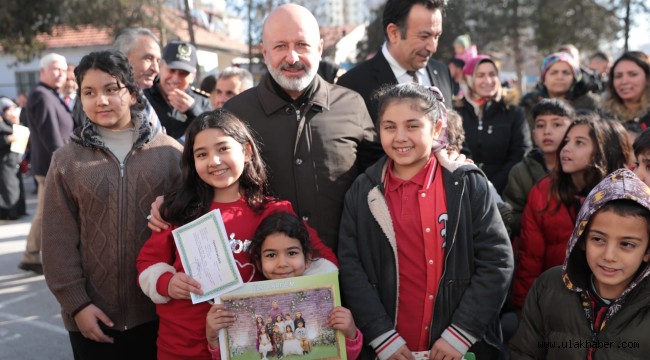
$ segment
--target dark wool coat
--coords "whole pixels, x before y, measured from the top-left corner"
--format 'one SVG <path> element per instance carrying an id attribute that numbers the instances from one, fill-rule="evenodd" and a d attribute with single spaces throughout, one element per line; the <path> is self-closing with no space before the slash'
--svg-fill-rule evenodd
<path id="1" fill-rule="evenodd" d="M 26 109 L 28 116 L 28 122 L 30 130 L 30 136 L 31 170 L 34 175 L 46 176 L 50 163 L 53 152 L 60 148 L 65 144 L 69 142 L 74 126 L 72 115 L 70 111 L 56 91 L 45 84 L 41 82 L 36 87 L 29 95 Z"/>
<path id="2" fill-rule="evenodd" d="M 333 249 L 337 248 L 338 231 L 345 193 L 358 174 L 362 172 L 383 154 L 373 125 L 360 96 L 356 93 L 340 86 L 330 84 L 317 75 L 314 81 L 310 98 L 301 106 L 286 100 L 278 91 L 273 79 L 267 73 L 259 85 L 244 92 L 228 101 L 224 106 L 248 124 L 261 142 L 260 150 L 270 172 L 270 186 L 275 196 L 291 202 L 296 213 L 316 229 L 324 243 Z M 297 134 L 302 123 L 303 127 L 297 140 Z"/>
<path id="3" fill-rule="evenodd" d="M 505 300 L 513 269 L 512 249 L 506 231 L 483 173 L 473 165 L 465 165 L 453 170 L 444 169 L 442 174 L 446 195 L 447 209 L 445 257 L 444 269 L 435 301 L 429 341 L 430 347 L 451 324 L 455 324 L 486 344 L 497 349 L 501 348 L 501 332 L 498 314 Z M 399 296 L 409 296 L 398 292 L 399 270 L 396 241 L 388 206 L 384 197 L 383 177 L 385 173 L 387 157 L 384 157 L 358 177 L 346 195 L 344 211 L 340 230 L 339 257 L 341 291 L 344 304 L 351 309 L 356 324 L 363 333 L 366 344 L 394 329 Z M 375 358 L 375 354 L 370 346 L 366 346 L 360 356 L 365 359 Z"/>
<path id="4" fill-rule="evenodd" d="M 502 100 L 488 104 L 480 119 L 475 112 L 474 108 L 468 101 L 464 99 L 461 107 L 456 108 L 462 119 L 466 137 L 465 142 L 471 153 L 470 157 L 485 173 L 487 177 L 493 184 L 499 194 L 501 194 L 506 185 L 509 173 L 513 166 L 523 159 L 524 154 L 532 148 L 530 131 L 521 108 L 512 104 L 508 104 Z"/>

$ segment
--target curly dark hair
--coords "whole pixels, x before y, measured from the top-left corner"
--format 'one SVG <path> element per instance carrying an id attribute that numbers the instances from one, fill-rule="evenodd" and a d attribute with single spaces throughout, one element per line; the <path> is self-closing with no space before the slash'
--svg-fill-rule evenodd
<path id="1" fill-rule="evenodd" d="M 83 57 L 77 66 L 74 71 L 76 81 L 78 85 L 77 94 L 78 98 L 81 99 L 82 82 L 88 70 L 95 69 L 107 73 L 116 79 L 119 86 L 126 88 L 132 97 L 136 99 L 135 104 L 131 106 L 131 116 L 134 117 L 136 112 L 141 112 L 146 107 L 146 101 L 135 80 L 132 67 L 129 63 L 127 57 L 122 53 L 116 50 L 107 50 L 105 51 L 93 52 Z"/>
<path id="2" fill-rule="evenodd" d="M 314 256 L 314 251 L 311 243 L 311 239 L 308 230 L 300 218 L 294 214 L 286 212 L 277 212 L 266 217 L 259 225 L 252 239 L 248 250 L 251 261 L 255 264 L 257 268 L 261 270 L 261 252 L 262 246 L 267 237 L 273 234 L 283 234 L 300 242 L 306 260 L 310 255 Z"/>

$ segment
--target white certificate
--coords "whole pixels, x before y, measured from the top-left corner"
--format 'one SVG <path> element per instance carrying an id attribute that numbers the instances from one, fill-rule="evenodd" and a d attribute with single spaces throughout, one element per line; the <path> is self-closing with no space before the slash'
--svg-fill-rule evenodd
<path id="1" fill-rule="evenodd" d="M 220 211 L 216 209 L 191 222 L 172 231 L 177 248 L 181 257 L 182 264 L 186 273 L 201 284 L 203 295 L 191 294 L 193 304 L 213 299 L 218 296 L 242 286 L 243 282 L 231 251 Z"/>
<path id="2" fill-rule="evenodd" d="M 20 154 L 24 154 L 26 149 L 29 138 L 30 133 L 29 128 L 18 124 L 13 124 L 13 135 L 14 139 L 10 147 L 10 151 L 16 153 Z"/>

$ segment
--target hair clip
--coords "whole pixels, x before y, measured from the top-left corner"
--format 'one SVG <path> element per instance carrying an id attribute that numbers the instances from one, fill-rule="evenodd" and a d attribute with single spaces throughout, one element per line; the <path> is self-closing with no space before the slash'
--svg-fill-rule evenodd
<path id="1" fill-rule="evenodd" d="M 444 103 L 444 97 L 440 89 L 434 86 L 430 86 L 429 89 L 432 93 L 433 92 L 437 100 L 441 102 L 442 103 Z"/>

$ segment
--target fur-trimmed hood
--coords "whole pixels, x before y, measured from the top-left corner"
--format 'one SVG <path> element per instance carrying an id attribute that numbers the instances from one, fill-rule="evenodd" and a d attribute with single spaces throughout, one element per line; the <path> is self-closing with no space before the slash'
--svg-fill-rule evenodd
<path id="1" fill-rule="evenodd" d="M 624 123 L 629 122 L 639 122 L 640 118 L 650 116 L 650 81 L 647 81 L 647 84 L 641 98 L 641 102 L 642 106 L 640 108 L 632 110 L 627 108 L 617 95 L 611 90 L 606 91 L 601 101 L 602 107 L 607 114 Z"/>
<path id="2" fill-rule="evenodd" d="M 85 116 L 84 117 L 83 125 L 74 130 L 71 136 L 71 141 L 83 146 L 94 148 L 100 148 L 104 149 L 105 145 L 100 136 L 97 130 L 97 125 L 93 123 Z M 134 126 L 138 134 L 133 147 L 137 148 L 151 141 L 155 135 L 155 133 L 150 123 L 146 121 L 143 112 L 136 112 L 132 114 Z"/>
<path id="3" fill-rule="evenodd" d="M 518 105 L 521 100 L 521 96 L 518 90 L 509 88 L 502 88 L 499 93 L 495 98 L 495 99 L 486 103 L 484 111 L 492 106 L 501 106 L 507 108 Z M 478 115 L 481 114 L 480 106 L 477 102 L 472 100 L 467 96 L 462 98 L 453 100 L 453 104 L 454 108 L 458 108 L 463 107 L 465 102 L 469 103 L 474 108 L 474 112 Z"/>

